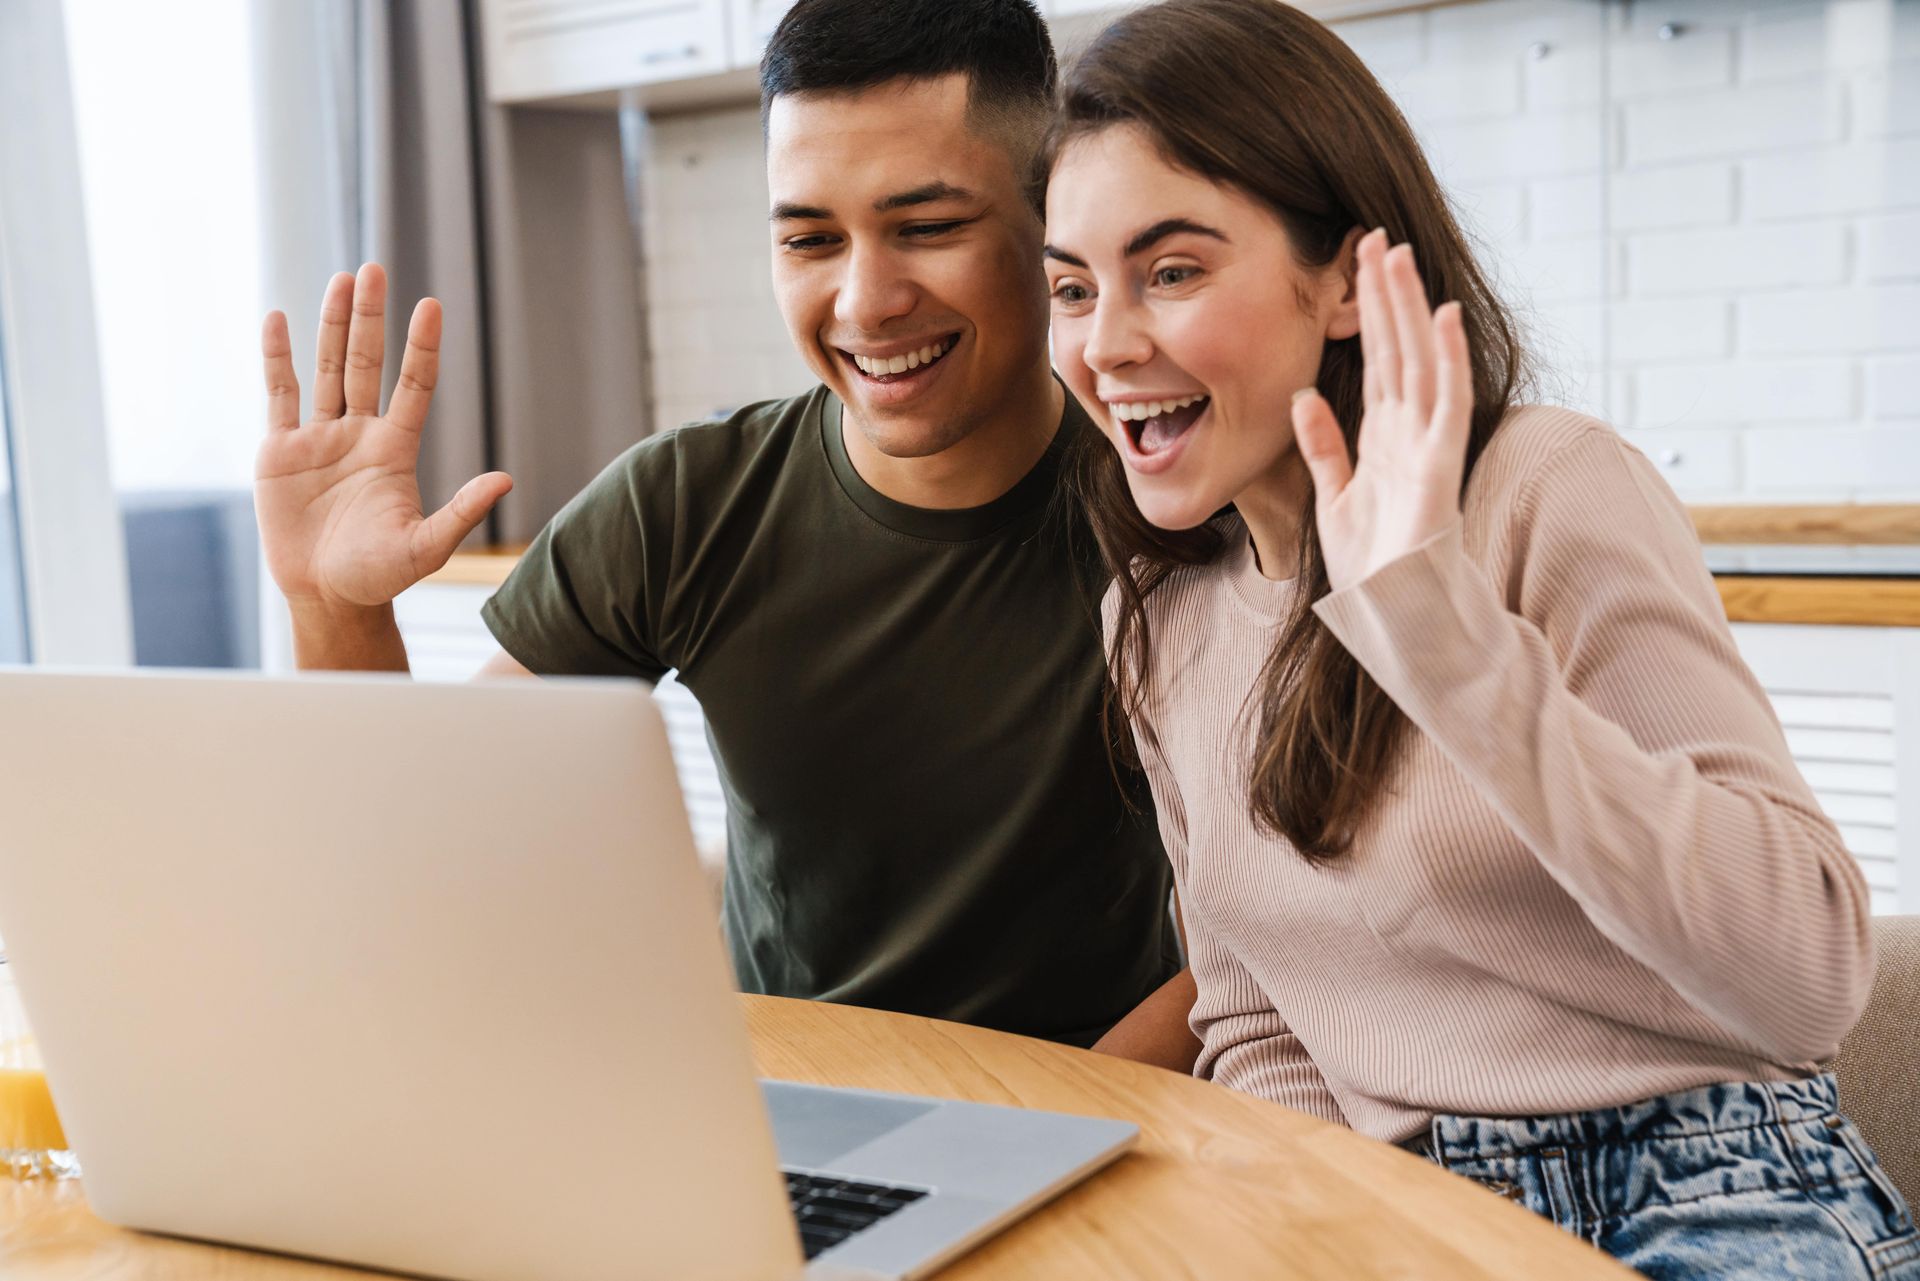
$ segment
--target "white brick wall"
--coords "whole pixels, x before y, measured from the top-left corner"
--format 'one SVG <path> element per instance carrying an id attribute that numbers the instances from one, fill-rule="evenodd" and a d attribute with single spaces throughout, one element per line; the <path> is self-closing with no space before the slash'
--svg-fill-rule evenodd
<path id="1" fill-rule="evenodd" d="M 1844 280 L 1847 269 L 1847 235 L 1844 226 L 1822 222 L 1772 226 L 1739 226 L 1628 236 L 1628 292 L 1640 295 L 1714 293 L 1792 285 L 1830 285 Z"/>
<path id="2" fill-rule="evenodd" d="M 1401 101 L 1460 207 L 1499 206 L 1508 230 L 1481 238 L 1501 264 L 1496 275 L 1530 322 L 1536 351 L 1553 363 L 1549 385 L 1619 425 L 1656 460 L 1684 496 L 1705 500 L 1909 500 L 1920 492 L 1920 0 L 1501 0 L 1337 25 Z M 1440 66 L 1491 103 L 1518 67 L 1522 97 L 1511 116 L 1428 108 Z M 1377 61 L 1378 31 L 1392 31 L 1394 59 Z"/>
<path id="3" fill-rule="evenodd" d="M 1484 0 L 1336 26 L 1395 94 L 1428 146 L 1436 168 L 1551 363 L 1550 386 L 1623 427 L 1688 498 L 1775 501 L 1920 499 L 1920 0 Z M 663 119 L 654 126 L 648 221 L 658 414 L 662 426 L 810 383 L 772 304 L 758 114 L 748 108 Z"/>
<path id="4" fill-rule="evenodd" d="M 795 394 L 812 384 L 812 376 L 794 350 L 775 305 L 771 284 L 767 193 L 758 109 L 747 107 L 661 119 L 651 128 L 651 156 L 646 171 L 646 258 L 649 276 L 649 322 L 654 361 L 656 427 L 661 430 L 758 400 Z"/>
<path id="5" fill-rule="evenodd" d="M 1752 160 L 1741 165 L 1747 217 L 1757 220 L 1871 212 L 1920 205 L 1920 139 L 1877 143 Z"/>
<path id="6" fill-rule="evenodd" d="M 1920 213 L 1862 219 L 1860 223 L 1861 278 L 1871 281 L 1886 281 L 1904 279 L 1920 279 Z"/>

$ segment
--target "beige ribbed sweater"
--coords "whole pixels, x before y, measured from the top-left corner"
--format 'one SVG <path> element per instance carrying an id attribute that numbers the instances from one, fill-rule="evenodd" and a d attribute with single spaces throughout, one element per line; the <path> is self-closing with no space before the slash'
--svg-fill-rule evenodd
<path id="1" fill-rule="evenodd" d="M 1605 425 L 1567 410 L 1531 406 L 1511 413 L 1473 473 L 1460 524 L 1313 608 L 1414 724 L 1348 856 L 1316 868 L 1250 819 L 1246 784 L 1252 728 L 1247 703 L 1293 589 L 1261 577 L 1244 526 L 1230 520 L 1227 552 L 1213 564 L 1176 573 L 1148 600 L 1154 665 L 1135 729 L 1175 873 L 1199 995 L 1190 1020 L 1204 1046 L 1195 1073 L 1397 1142 L 1422 1130 L 1434 1114 L 1537 1115 L 1606 1107 L 1708 1083 L 1801 1078 L 1835 1048 L 1862 1008 L 1873 972 L 1867 886 L 1796 769 L 1765 695 L 1738 656 L 1685 510 L 1645 458 Z"/>

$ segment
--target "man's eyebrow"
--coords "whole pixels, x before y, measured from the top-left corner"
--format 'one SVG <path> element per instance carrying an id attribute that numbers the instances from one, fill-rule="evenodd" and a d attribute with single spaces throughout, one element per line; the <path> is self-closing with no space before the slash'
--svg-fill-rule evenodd
<path id="1" fill-rule="evenodd" d="M 1043 246 L 1043 258 L 1059 261 L 1084 270 L 1088 268 L 1084 260 L 1050 244 Z"/>
<path id="2" fill-rule="evenodd" d="M 903 208 L 936 202 L 970 200 L 974 198 L 974 192 L 943 181 L 933 181 L 909 190 L 891 195 L 874 203 L 875 212 L 888 212 Z"/>
<path id="3" fill-rule="evenodd" d="M 831 219 L 831 212 L 823 207 L 802 205 L 789 202 L 780 202 L 773 207 L 770 217 L 771 222 L 807 220 L 812 221 L 827 221 Z"/>
<path id="4" fill-rule="evenodd" d="M 1231 243 L 1225 235 L 1217 230 L 1185 218 L 1176 217 L 1162 220 L 1150 226 L 1133 236 L 1124 247 L 1123 256 L 1131 257 L 1144 251 L 1171 235 L 1185 233 L 1207 236 L 1225 243 Z"/>

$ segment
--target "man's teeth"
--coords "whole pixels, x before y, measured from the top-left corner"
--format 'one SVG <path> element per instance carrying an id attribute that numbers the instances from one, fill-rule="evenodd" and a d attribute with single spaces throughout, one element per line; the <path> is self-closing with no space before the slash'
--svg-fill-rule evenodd
<path id="1" fill-rule="evenodd" d="M 1108 407 L 1113 417 L 1119 421 L 1142 421 L 1176 411 L 1207 400 L 1205 393 L 1174 400 L 1165 400 L 1138 402 L 1110 402 Z"/>
<path id="2" fill-rule="evenodd" d="M 913 352 L 888 358 L 871 358 L 855 354 L 851 357 L 857 367 L 869 375 L 899 374 L 934 362 L 951 349 L 951 345 L 946 339 Z"/>

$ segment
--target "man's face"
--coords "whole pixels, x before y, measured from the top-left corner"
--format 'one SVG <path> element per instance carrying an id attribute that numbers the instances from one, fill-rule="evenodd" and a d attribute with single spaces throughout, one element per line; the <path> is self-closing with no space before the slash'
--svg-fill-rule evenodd
<path id="1" fill-rule="evenodd" d="M 878 452 L 897 458 L 927 457 L 950 448 L 1031 390 L 1033 369 L 1046 363 L 1046 284 L 1040 258 L 1041 226 L 1024 199 L 1014 160 L 1004 144 L 969 127 L 967 77 L 957 74 L 931 79 L 899 80 L 858 92 L 780 96 L 772 104 L 767 131 L 774 289 L 792 339 L 817 376 L 848 405 L 850 420 Z"/>

